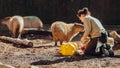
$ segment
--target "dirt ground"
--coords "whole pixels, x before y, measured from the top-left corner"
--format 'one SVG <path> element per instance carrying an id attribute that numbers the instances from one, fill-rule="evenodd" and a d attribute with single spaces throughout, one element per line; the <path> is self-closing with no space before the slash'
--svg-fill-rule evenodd
<path id="1" fill-rule="evenodd" d="M 115 53 L 115 57 L 103 57 L 87 56 L 76 56 L 78 55 L 74 56 L 61 56 L 59 53 L 59 46 L 54 46 L 54 41 L 53 41 L 51 36 L 40 36 L 36 38 L 36 39 L 31 37 L 30 41 L 32 41 L 34 45 L 34 47 L 22 47 L 18 45 L 13 45 L 15 44 L 3 41 L 0 41 L 0 61 L 1 63 L 11 65 L 15 67 L 16 68 L 33 68 L 35 66 L 39 68 L 119 68 L 120 66 L 120 49 L 114 51 Z"/>

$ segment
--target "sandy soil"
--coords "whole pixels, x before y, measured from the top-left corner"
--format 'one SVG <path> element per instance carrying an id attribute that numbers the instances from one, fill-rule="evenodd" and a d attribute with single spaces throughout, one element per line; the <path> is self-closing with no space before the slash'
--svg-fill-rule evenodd
<path id="1" fill-rule="evenodd" d="M 53 43 L 52 37 L 48 36 L 39 36 L 39 39 L 38 36 L 35 40 L 35 38 L 33 39 L 29 39 L 34 43 L 34 47 L 31 48 L 27 47 L 20 47 L 19 45 L 15 45 L 12 43 L 7 42 L 3 41 L 0 41 L 0 62 L 6 64 L 14 66 L 16 68 L 31 68 L 35 66 L 37 66 L 39 68 L 119 68 L 120 66 L 120 51 L 119 49 L 115 51 L 115 57 L 103 57 L 87 56 L 61 56 L 59 53 L 59 46 L 54 46 L 54 41 Z"/>

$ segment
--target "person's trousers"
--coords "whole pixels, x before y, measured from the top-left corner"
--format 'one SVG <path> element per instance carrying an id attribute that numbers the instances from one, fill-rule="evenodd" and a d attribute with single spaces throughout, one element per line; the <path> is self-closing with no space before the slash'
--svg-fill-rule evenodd
<path id="1" fill-rule="evenodd" d="M 84 52 L 85 55 L 91 55 L 96 56 L 101 54 L 99 53 L 97 53 L 95 52 L 97 44 L 99 38 L 98 37 L 96 38 L 92 38 L 88 44 L 87 46 L 86 44 L 86 48 Z"/>

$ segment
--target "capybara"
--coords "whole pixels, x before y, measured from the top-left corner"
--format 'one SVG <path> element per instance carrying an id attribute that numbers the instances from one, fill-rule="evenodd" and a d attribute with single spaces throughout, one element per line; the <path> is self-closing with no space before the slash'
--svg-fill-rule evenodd
<path id="1" fill-rule="evenodd" d="M 30 30 L 35 30 L 33 29 L 37 30 L 36 29 L 38 30 L 42 28 L 43 26 L 43 24 L 41 20 L 36 16 L 23 16 L 25 17 L 19 16 L 13 16 L 11 17 L 7 17 L 2 20 L 2 23 L 7 25 L 9 29 L 12 33 L 13 36 L 16 37 L 20 38 L 21 36 L 21 35 L 25 29 Z"/>
<path id="2" fill-rule="evenodd" d="M 22 17 L 24 18 L 24 28 L 25 28 L 32 29 L 30 28 L 37 29 L 41 29 L 43 26 L 43 24 L 41 20 L 36 16 L 26 16 Z"/>
<path id="3" fill-rule="evenodd" d="M 107 37 L 107 44 L 109 44 L 111 48 L 111 49 L 115 46 L 114 43 L 114 39 L 111 37 Z"/>
<path id="4" fill-rule="evenodd" d="M 111 35 L 109 36 L 113 38 L 116 44 L 119 43 L 120 43 L 120 36 L 116 31 L 112 31 L 108 34 Z"/>
<path id="5" fill-rule="evenodd" d="M 22 17 L 20 16 L 14 16 L 10 17 L 7 17 L 3 19 L 2 20 L 2 24 L 8 25 L 7 26 L 11 32 L 13 36 L 14 37 L 21 38 L 21 35 L 23 31 L 24 25 L 24 21 Z"/>
<path id="6" fill-rule="evenodd" d="M 61 45 L 63 41 L 67 41 L 65 42 L 71 41 L 74 36 L 75 35 L 79 32 L 83 31 L 84 27 L 82 24 L 74 23 L 68 24 L 64 22 L 60 21 L 55 21 L 57 22 L 53 22 L 51 26 L 52 36 L 53 34 L 53 39 L 55 42 L 55 46 L 56 46 L 58 41 L 60 41 L 60 43 Z"/>

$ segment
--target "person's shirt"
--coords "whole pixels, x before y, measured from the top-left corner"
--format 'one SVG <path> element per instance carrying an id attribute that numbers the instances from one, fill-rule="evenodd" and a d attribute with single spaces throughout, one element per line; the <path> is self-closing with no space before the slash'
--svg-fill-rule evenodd
<path id="1" fill-rule="evenodd" d="M 85 16 L 85 19 L 83 21 L 85 33 L 83 35 L 84 38 L 88 37 L 90 34 L 91 38 L 100 37 L 101 35 L 101 31 L 105 31 L 105 30 L 100 21 L 97 19 L 89 15 L 90 16 Z"/>

